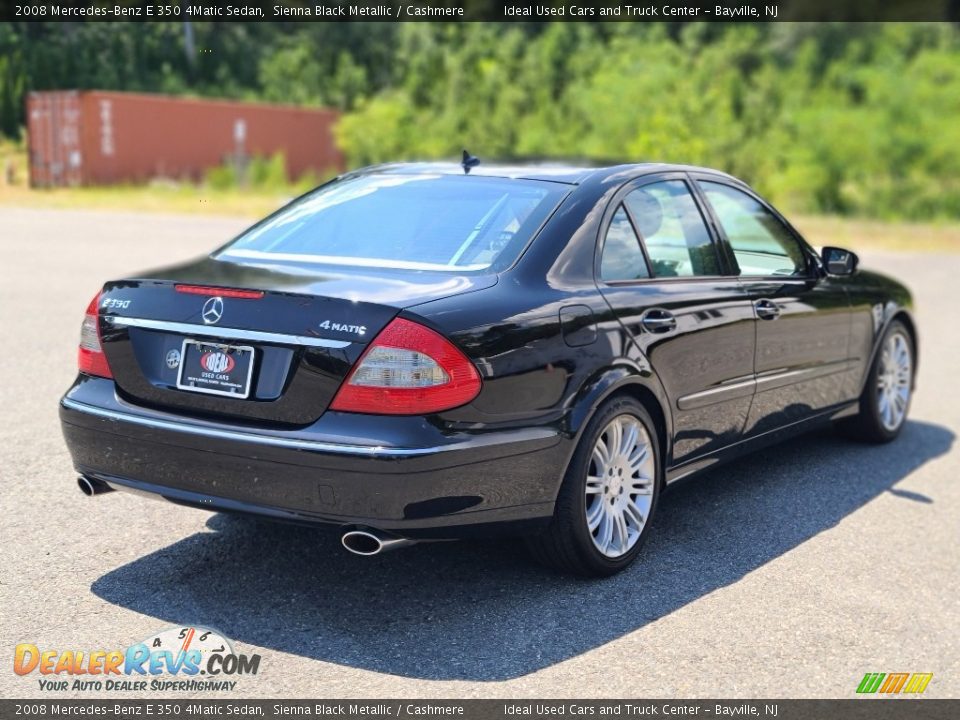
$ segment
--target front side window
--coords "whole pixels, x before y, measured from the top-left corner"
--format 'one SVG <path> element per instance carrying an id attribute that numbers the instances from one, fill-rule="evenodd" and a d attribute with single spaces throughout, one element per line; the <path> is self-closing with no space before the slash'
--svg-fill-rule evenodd
<path id="1" fill-rule="evenodd" d="M 766 277 L 771 276 L 797 276 L 806 274 L 805 255 L 796 239 L 783 223 L 759 202 L 748 194 L 724 184 L 702 181 L 700 185 L 715 213 L 732 249 L 742 276 Z"/>
<path id="2" fill-rule="evenodd" d="M 721 271 L 716 251 L 705 223 L 687 184 L 680 180 L 668 180 L 645 185 L 631 192 L 625 199 L 624 203 L 635 223 L 652 265 L 654 277 L 680 277 L 721 275 Z"/>
<path id="3" fill-rule="evenodd" d="M 481 270 L 514 259 L 570 189 L 563 184 L 476 176 L 383 173 L 342 179 L 310 193 L 244 233 L 215 257 L 270 262 L 288 262 L 389 269 L 457 271 Z"/>

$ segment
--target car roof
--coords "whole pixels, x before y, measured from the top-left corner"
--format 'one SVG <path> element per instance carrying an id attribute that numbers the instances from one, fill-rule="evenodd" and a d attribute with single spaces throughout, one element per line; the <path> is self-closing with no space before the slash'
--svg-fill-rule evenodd
<path id="1" fill-rule="evenodd" d="M 604 179 L 613 175 L 634 176 L 657 172 L 683 172 L 690 171 L 710 173 L 741 183 L 739 179 L 721 171 L 705 167 L 677 164 L 648 162 L 601 166 L 572 165 L 560 162 L 545 161 L 513 164 L 481 164 L 470 169 L 470 174 L 477 176 L 533 180 L 578 185 L 589 179 Z M 380 174 L 414 175 L 425 174 L 463 175 L 464 171 L 462 164 L 451 162 L 412 162 L 377 165 L 357 170 L 347 175 Z"/>

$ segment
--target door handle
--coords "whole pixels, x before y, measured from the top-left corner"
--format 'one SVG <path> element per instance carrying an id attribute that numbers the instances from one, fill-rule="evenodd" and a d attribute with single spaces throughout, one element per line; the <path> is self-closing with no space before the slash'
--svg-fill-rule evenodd
<path id="1" fill-rule="evenodd" d="M 773 320 L 778 318 L 780 314 L 780 308 L 776 303 L 768 299 L 760 299 L 755 302 L 754 305 L 756 312 L 759 318 L 765 320 Z"/>
<path id="2" fill-rule="evenodd" d="M 642 326 L 648 331 L 654 333 L 665 333 L 676 329 L 677 324 L 674 315 L 664 310 L 654 309 L 646 312 L 641 319 Z"/>

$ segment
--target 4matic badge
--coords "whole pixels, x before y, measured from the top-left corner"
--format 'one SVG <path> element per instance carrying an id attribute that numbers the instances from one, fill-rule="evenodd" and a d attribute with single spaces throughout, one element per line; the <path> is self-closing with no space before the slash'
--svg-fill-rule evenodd
<path id="1" fill-rule="evenodd" d="M 16 645 L 14 657 L 14 672 L 22 677 L 37 672 L 42 676 L 38 681 L 40 690 L 49 691 L 196 691 L 234 690 L 237 684 L 233 676 L 258 674 L 261 655 L 236 653 L 230 640 L 217 631 L 199 626 L 168 628 L 122 650 L 42 650 L 35 644 L 25 643 Z M 55 676 L 77 676 L 72 681 Z"/>
<path id="2" fill-rule="evenodd" d="M 333 322 L 329 320 L 325 320 L 319 323 L 319 328 L 329 330 L 356 334 L 361 336 L 365 334 L 367 327 Z"/>

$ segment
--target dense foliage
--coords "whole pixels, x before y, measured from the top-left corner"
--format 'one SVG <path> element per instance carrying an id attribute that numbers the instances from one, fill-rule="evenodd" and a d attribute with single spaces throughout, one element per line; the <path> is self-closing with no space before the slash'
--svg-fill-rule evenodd
<path id="1" fill-rule="evenodd" d="M 339 107 L 347 111 L 337 133 L 352 165 L 402 158 L 452 157 L 463 145 L 482 158 L 516 157 L 654 160 L 707 164 L 739 174 L 791 210 L 919 218 L 960 216 L 960 30 L 949 24 L 885 24 L 843 25 L 788 23 L 769 25 L 531 23 L 505 24 L 143 23 L 0 23 L 0 131 L 9 136 L 20 133 L 24 93 L 32 89 L 93 88 L 196 94 Z"/>

